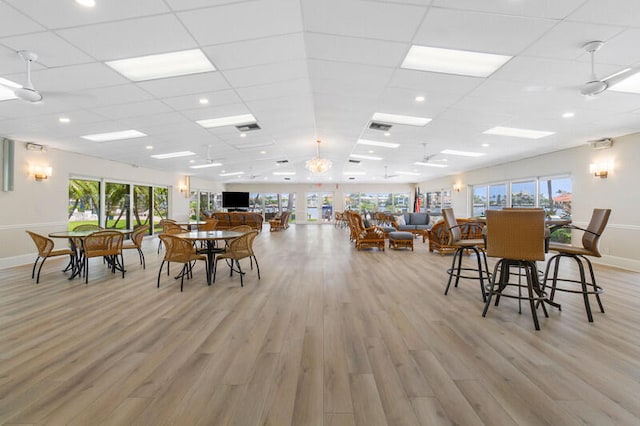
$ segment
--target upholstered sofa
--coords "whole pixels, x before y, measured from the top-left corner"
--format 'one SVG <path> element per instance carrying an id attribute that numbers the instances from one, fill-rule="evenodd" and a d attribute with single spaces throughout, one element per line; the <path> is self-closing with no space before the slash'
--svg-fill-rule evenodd
<path id="1" fill-rule="evenodd" d="M 432 226 L 429 232 L 429 252 L 437 251 L 442 255 L 455 252 L 457 248 L 449 245 L 449 231 L 442 219 Z M 471 219 L 456 218 L 457 222 L 460 227 L 462 239 L 479 239 L 483 238 L 482 231 L 485 222 Z"/>
<path id="2" fill-rule="evenodd" d="M 404 213 L 398 216 L 393 216 L 394 220 L 392 224 L 398 231 L 428 230 L 432 227 L 428 224 L 430 219 L 428 213 Z M 404 220 L 404 224 L 400 221 L 402 221 L 401 216 Z"/>
<path id="3" fill-rule="evenodd" d="M 216 228 L 221 230 L 228 229 L 241 225 L 249 225 L 254 229 L 260 231 L 262 230 L 263 218 L 260 213 L 248 212 L 213 212 L 210 217 L 217 219 L 218 221 Z"/>

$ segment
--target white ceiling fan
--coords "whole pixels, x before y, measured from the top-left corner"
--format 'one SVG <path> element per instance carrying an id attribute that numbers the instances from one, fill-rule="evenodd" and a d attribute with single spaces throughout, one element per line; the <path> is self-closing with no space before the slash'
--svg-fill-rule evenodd
<path id="1" fill-rule="evenodd" d="M 447 167 L 446 162 L 448 161 L 445 159 L 433 160 L 438 154 L 427 155 L 427 143 L 422 143 L 423 147 L 423 159 L 414 163 L 416 165 L 426 166 L 441 167 Z"/>
<path id="2" fill-rule="evenodd" d="M 385 165 L 385 172 L 383 178 L 386 179 L 393 178 L 399 176 L 396 174 L 388 174 L 388 167 L 389 166 Z"/>
<path id="3" fill-rule="evenodd" d="M 636 73 L 639 69 L 630 68 L 620 71 L 602 79 L 598 79 L 595 72 L 595 54 L 605 43 L 601 41 L 591 41 L 582 46 L 591 56 L 591 75 L 590 80 L 582 85 L 580 89 L 581 94 L 585 96 L 594 96 L 603 92 L 614 85 Z"/>
<path id="4" fill-rule="evenodd" d="M 19 99 L 29 102 L 40 102 L 43 98 L 42 94 L 37 90 L 34 87 L 31 80 L 31 63 L 37 60 L 38 56 L 34 52 L 23 50 L 16 53 L 26 62 L 26 82 L 22 86 L 15 84 L 0 83 L 1 84 L 13 91 L 14 95 Z"/>

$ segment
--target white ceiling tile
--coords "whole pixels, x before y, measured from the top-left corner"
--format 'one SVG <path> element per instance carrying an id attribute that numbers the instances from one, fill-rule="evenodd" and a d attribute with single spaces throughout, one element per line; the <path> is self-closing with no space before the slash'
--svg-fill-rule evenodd
<path id="1" fill-rule="evenodd" d="M 287 61 L 306 59 L 304 39 L 302 33 L 296 33 L 279 36 L 262 38 L 258 39 L 211 46 L 204 48 L 205 53 L 209 56 L 219 70 L 226 70 Z"/>
<path id="2" fill-rule="evenodd" d="M 185 10 L 203 8 L 209 8 L 213 6 L 217 6 L 235 3 L 240 3 L 248 0 L 166 0 L 170 7 L 174 10 Z"/>
<path id="3" fill-rule="evenodd" d="M 235 90 L 228 89 L 214 92 L 203 92 L 201 93 L 167 98 L 163 98 L 162 101 L 177 111 L 193 109 L 200 109 L 210 107 L 238 103 L 242 102 Z M 206 98 L 209 102 L 204 105 L 199 102 L 201 98 Z"/>
<path id="4" fill-rule="evenodd" d="M 22 34 L 39 31 L 42 31 L 44 28 L 31 18 L 5 3 L 0 2 L 0 37 Z"/>
<path id="5" fill-rule="evenodd" d="M 586 1 L 584 0 L 530 0 L 502 1 L 486 0 L 482 1 L 472 0 L 433 0 L 433 6 L 437 7 L 470 10 L 517 16 L 534 17 L 557 19 L 563 19 L 578 7 Z"/>
<path id="6" fill-rule="evenodd" d="M 139 88 L 132 83 L 120 85 L 86 90 L 70 93 L 78 95 L 67 98 L 68 103 L 77 107 L 88 108 L 96 108 L 108 105 L 122 104 L 132 102 L 136 102 L 150 99 L 151 95 L 147 92 Z"/>
<path id="7" fill-rule="evenodd" d="M 160 98 L 173 97 L 191 94 L 195 94 L 206 93 L 220 90 L 229 89 L 229 85 L 219 72 L 209 72 L 178 77 L 168 78 L 141 82 L 136 84 L 141 88 L 147 91 L 153 95 Z"/>
<path id="8" fill-rule="evenodd" d="M 569 16 L 567 20 L 583 22 L 636 27 L 638 26 L 637 18 L 640 14 L 640 2 L 633 0 L 609 0 L 605 1 L 597 0 L 589 0 Z"/>
<path id="9" fill-rule="evenodd" d="M 119 20 L 146 15 L 151 15 L 168 12 L 168 8 L 162 0 L 119 0 L 99 1 L 95 8 L 89 9 L 68 0 L 4 0 L 29 16 L 42 25 L 50 29 L 57 28 L 64 28 L 114 20 Z"/>
<path id="10" fill-rule="evenodd" d="M 4 38 L 0 40 L 1 43 L 15 51 L 26 50 L 32 51 L 38 55 L 38 63 L 46 67 L 57 67 L 85 63 L 94 61 L 94 59 L 75 47 L 52 32 L 40 32 L 36 33 Z"/>
<path id="11" fill-rule="evenodd" d="M 98 108 L 94 110 L 97 113 L 106 117 L 107 118 L 116 120 L 131 117 L 142 116 L 165 113 L 171 111 L 170 107 L 160 101 L 152 100 L 147 101 L 123 104 Z"/>
<path id="12" fill-rule="evenodd" d="M 56 31 L 60 36 L 82 49 L 99 60 L 111 60 L 128 58 L 153 54 L 191 49 L 196 47 L 196 43 L 176 18 L 170 14 L 93 25 L 88 27 L 81 27 Z"/>
<path id="13" fill-rule="evenodd" d="M 406 55 L 410 47 L 408 43 L 391 42 L 350 37 L 326 35 L 324 34 L 307 33 L 305 35 L 307 54 L 308 59 L 319 59 L 324 60 L 346 62 L 369 65 L 393 67 L 397 67 Z"/>
<path id="14" fill-rule="evenodd" d="M 238 88 L 299 79 L 308 77 L 306 61 L 298 60 L 296 61 L 284 62 L 272 64 L 262 65 L 246 68 L 225 71 L 224 75 L 232 86 Z"/>
<path id="15" fill-rule="evenodd" d="M 244 102 L 261 99 L 271 99 L 306 94 L 311 94 L 310 83 L 308 78 L 300 78 L 302 79 L 289 80 L 275 83 L 239 88 L 236 90 Z"/>
<path id="16" fill-rule="evenodd" d="M 300 20 L 300 3 L 296 0 L 260 0 L 226 5 L 210 8 L 178 13 L 179 18 L 200 44 L 205 45 L 211 45 L 291 33 L 297 33 L 302 31 L 302 26 Z"/>

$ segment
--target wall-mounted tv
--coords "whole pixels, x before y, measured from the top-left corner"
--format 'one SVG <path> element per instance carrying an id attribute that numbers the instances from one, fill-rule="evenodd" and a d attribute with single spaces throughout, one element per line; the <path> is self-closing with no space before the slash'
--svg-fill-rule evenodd
<path id="1" fill-rule="evenodd" d="M 230 209 L 249 209 L 249 192 L 222 192 L 222 207 Z"/>

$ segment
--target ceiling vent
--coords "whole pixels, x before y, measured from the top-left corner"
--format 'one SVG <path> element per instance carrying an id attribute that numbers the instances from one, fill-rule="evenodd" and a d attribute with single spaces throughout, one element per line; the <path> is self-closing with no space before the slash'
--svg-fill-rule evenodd
<path id="1" fill-rule="evenodd" d="M 348 159 L 349 163 L 360 164 L 360 160 L 349 159 L 349 161 Z"/>
<path id="2" fill-rule="evenodd" d="M 391 128 L 393 126 L 390 124 L 372 121 L 371 120 L 369 127 L 370 129 L 388 132 Z"/>
<path id="3" fill-rule="evenodd" d="M 279 164 L 284 164 L 288 163 L 288 160 L 284 159 L 286 160 L 277 160 L 276 163 Z"/>
<path id="4" fill-rule="evenodd" d="M 235 127 L 241 132 L 247 132 L 252 131 L 259 130 L 262 128 L 257 124 L 259 123 L 247 123 L 249 124 L 244 124 L 236 126 Z"/>
<path id="5" fill-rule="evenodd" d="M 600 140 L 592 141 L 590 142 L 590 146 L 595 150 L 606 149 L 612 147 L 614 141 L 610 138 L 606 138 Z"/>

